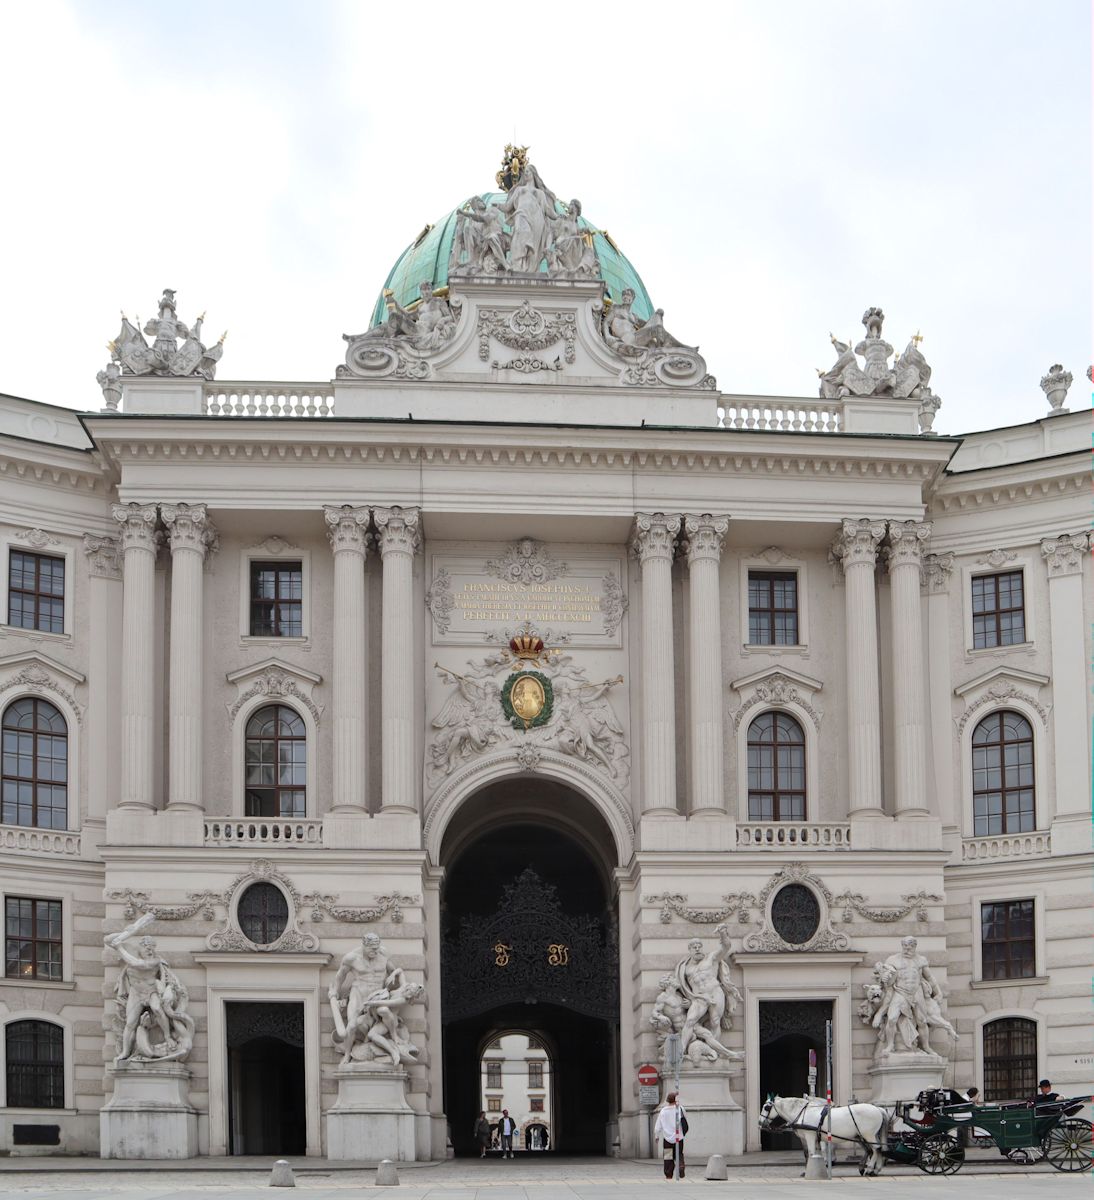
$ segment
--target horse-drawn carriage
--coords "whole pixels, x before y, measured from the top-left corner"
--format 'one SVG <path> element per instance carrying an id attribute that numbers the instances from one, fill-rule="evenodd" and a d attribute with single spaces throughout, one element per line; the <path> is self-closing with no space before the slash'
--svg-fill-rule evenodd
<path id="1" fill-rule="evenodd" d="M 859 1144 L 866 1152 L 859 1173 L 877 1175 L 887 1160 L 917 1166 L 927 1174 L 953 1174 L 964 1164 L 966 1143 L 971 1139 L 996 1146 L 1005 1157 L 1029 1163 L 1042 1155 L 1053 1168 L 1067 1172 L 1082 1172 L 1094 1168 L 1094 1126 L 1077 1115 L 1094 1097 L 1082 1096 L 1057 1101 L 985 1105 L 973 1104 L 944 1089 L 922 1092 L 915 1102 L 902 1102 L 892 1108 L 866 1103 L 832 1107 L 813 1097 L 769 1097 L 760 1114 L 761 1128 L 785 1128 L 799 1134 L 807 1153 L 819 1153 L 826 1138 Z"/>

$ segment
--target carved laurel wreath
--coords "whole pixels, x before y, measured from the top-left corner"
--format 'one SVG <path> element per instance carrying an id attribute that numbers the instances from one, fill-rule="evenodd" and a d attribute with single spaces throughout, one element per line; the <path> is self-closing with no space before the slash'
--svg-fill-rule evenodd
<path id="1" fill-rule="evenodd" d="M 523 731 L 545 725 L 549 722 L 553 714 L 553 687 L 550 679 L 539 671 L 523 671 L 511 674 L 506 680 L 501 691 L 501 704 L 505 718 L 513 728 Z M 533 678 L 541 685 L 544 695 L 544 705 L 536 716 L 527 721 L 516 712 L 511 699 L 513 688 L 523 678 Z"/>

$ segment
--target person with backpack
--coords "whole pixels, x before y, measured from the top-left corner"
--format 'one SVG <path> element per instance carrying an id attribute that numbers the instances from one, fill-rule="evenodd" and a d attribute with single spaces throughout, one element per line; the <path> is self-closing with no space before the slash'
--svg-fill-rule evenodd
<path id="1" fill-rule="evenodd" d="M 684 1138 L 688 1131 L 688 1124 L 686 1114 L 676 1092 L 668 1092 L 664 1105 L 658 1115 L 655 1127 L 655 1132 L 662 1145 L 664 1174 L 666 1179 L 685 1178 Z"/>

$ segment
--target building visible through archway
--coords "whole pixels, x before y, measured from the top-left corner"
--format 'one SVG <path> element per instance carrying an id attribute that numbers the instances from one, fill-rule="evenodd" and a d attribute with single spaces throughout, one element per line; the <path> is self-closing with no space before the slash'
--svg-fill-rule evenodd
<path id="1" fill-rule="evenodd" d="M 603 822 L 588 803 L 560 784 L 522 780 L 494 784 L 468 801 L 446 836 L 446 877 L 443 896 L 442 1001 L 445 1105 L 456 1153 L 477 1153 L 472 1132 L 481 1103 L 480 1064 L 485 1049 L 505 1031 L 522 1030 L 546 1051 L 552 1075 L 549 1147 L 568 1154 L 605 1154 L 614 1135 L 619 1107 L 618 984 L 616 918 L 611 888 L 612 842 Z"/>

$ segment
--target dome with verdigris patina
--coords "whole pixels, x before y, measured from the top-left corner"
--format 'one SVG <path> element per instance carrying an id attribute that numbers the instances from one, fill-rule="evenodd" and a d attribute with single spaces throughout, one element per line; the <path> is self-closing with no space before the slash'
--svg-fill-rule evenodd
<path id="1" fill-rule="evenodd" d="M 431 282 L 435 291 L 448 285 L 458 224 L 457 212 L 470 208 L 473 197 L 426 227 L 399 256 L 388 275 L 372 315 L 371 326 L 377 326 L 386 319 L 388 293 L 400 305 L 407 306 L 418 300 L 422 282 Z M 633 312 L 645 320 L 653 314 L 653 307 L 645 287 L 638 273 L 607 231 L 582 216 L 579 221 L 580 228 L 590 231 L 598 265 L 598 276 L 603 281 L 606 295 L 614 302 L 621 300 L 624 289 L 632 289 L 635 294 Z M 481 201 L 487 206 L 504 205 L 507 198 L 506 192 L 480 192 Z M 556 212 L 563 214 L 568 206 L 560 200 L 555 203 Z M 538 274 L 548 274 L 546 261 L 539 263 Z"/>

